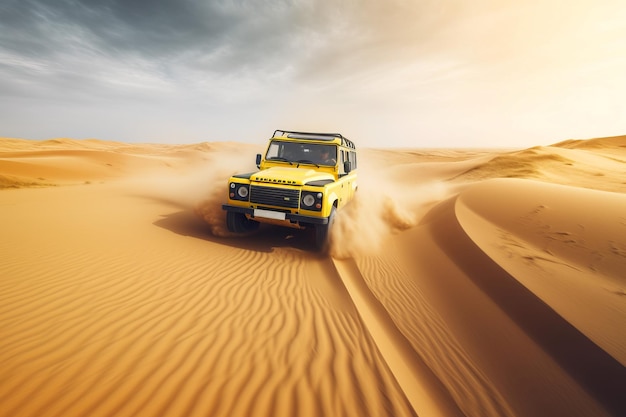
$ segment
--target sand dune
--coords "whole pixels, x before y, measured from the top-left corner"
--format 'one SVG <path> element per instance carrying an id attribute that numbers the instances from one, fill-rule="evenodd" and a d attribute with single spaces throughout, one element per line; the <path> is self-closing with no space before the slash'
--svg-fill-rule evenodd
<path id="1" fill-rule="evenodd" d="M 329 257 L 314 253 L 310 233 L 265 227 L 246 237 L 232 237 L 226 232 L 221 204 L 228 175 L 254 169 L 254 155 L 263 147 L 231 143 L 157 145 L 63 139 L 36 141 L 0 138 L 0 416 L 510 416 L 620 416 L 626 414 L 626 225 L 626 137 L 567 142 L 522 150 L 362 150 L 359 171 L 360 182 L 358 200 L 338 214 Z"/>

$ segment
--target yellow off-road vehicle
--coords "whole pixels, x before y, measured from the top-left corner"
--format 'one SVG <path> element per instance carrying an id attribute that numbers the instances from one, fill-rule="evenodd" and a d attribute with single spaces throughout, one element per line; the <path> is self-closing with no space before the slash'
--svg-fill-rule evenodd
<path id="1" fill-rule="evenodd" d="M 357 156 L 355 144 L 338 133 L 317 133 L 276 130 L 270 139 L 265 155 L 258 154 L 256 161 L 259 171 L 231 176 L 229 182 L 228 203 L 221 207 L 227 211 L 227 226 L 230 232 L 243 233 L 257 229 L 260 222 L 300 229 L 315 228 L 315 246 L 322 251 L 326 246 L 336 210 L 340 209 L 352 199 L 357 189 Z"/>

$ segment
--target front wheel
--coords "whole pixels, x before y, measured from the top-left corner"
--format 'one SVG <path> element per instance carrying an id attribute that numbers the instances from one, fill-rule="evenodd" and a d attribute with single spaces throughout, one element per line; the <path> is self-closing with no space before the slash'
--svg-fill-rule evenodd
<path id="1" fill-rule="evenodd" d="M 227 215 L 226 220 L 228 230 L 233 233 L 243 233 L 253 231 L 259 228 L 259 222 L 248 219 L 244 214 L 230 211 L 227 211 Z"/>
<path id="2" fill-rule="evenodd" d="M 329 245 L 329 240 L 335 216 L 336 208 L 333 206 L 330 213 L 327 224 L 316 225 L 315 230 L 315 246 L 318 251 L 323 252 L 327 252 Z"/>

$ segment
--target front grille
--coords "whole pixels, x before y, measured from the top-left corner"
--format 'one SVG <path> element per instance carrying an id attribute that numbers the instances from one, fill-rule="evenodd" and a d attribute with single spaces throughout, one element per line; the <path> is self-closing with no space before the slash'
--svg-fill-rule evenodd
<path id="1" fill-rule="evenodd" d="M 258 186 L 252 185 L 250 192 L 250 201 L 251 203 L 274 206 L 292 208 L 299 208 L 300 189 L 288 189 L 272 187 Z"/>

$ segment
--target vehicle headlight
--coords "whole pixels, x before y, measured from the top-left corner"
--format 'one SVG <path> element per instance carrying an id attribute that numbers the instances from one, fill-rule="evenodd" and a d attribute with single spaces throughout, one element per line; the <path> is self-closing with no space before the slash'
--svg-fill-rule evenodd
<path id="1" fill-rule="evenodd" d="M 237 190 L 237 194 L 242 198 L 247 198 L 249 192 L 247 187 L 245 186 L 240 186 Z"/>
<path id="2" fill-rule="evenodd" d="M 229 193 L 229 197 L 232 199 L 242 201 L 247 201 L 250 192 L 248 184 L 242 183 L 231 182 L 229 185 L 230 189 Z"/>
<path id="3" fill-rule="evenodd" d="M 315 199 L 313 195 L 311 194 L 307 194 L 303 197 L 302 201 L 305 206 L 310 207 L 315 203 Z"/>
<path id="4" fill-rule="evenodd" d="M 303 191 L 301 198 L 301 207 L 304 209 L 314 211 L 320 211 L 322 207 L 323 194 L 320 192 Z"/>

